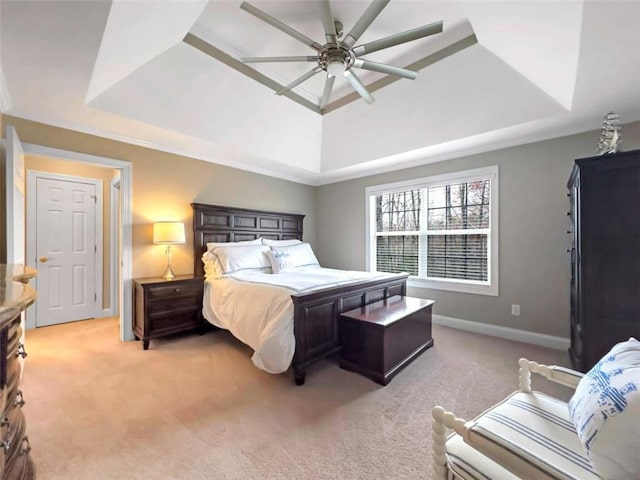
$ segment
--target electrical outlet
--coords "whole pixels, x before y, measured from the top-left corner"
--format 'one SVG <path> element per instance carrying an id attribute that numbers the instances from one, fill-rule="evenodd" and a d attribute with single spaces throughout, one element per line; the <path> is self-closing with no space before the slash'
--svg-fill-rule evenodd
<path id="1" fill-rule="evenodd" d="M 520 305 L 516 304 L 512 304 L 511 307 L 511 314 L 515 316 L 519 316 L 520 314 Z"/>

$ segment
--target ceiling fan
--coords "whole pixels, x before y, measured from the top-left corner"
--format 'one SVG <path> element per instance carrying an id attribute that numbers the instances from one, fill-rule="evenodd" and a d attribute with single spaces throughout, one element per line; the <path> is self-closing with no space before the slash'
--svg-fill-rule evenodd
<path id="1" fill-rule="evenodd" d="M 356 42 L 382 11 L 390 0 L 373 0 L 344 39 L 340 39 L 343 33 L 343 25 L 332 16 L 329 0 L 321 0 L 321 18 L 327 42 L 322 45 L 247 2 L 243 1 L 240 7 L 244 10 L 296 39 L 316 51 L 316 55 L 308 56 L 252 57 L 240 58 L 245 63 L 274 62 L 304 62 L 317 63 L 312 69 L 275 93 L 282 95 L 324 70 L 327 76 L 319 108 L 323 108 L 328 104 L 336 76 L 343 75 L 359 95 L 369 104 L 374 103 L 374 98 L 353 70 L 354 68 L 384 73 L 414 80 L 419 72 L 363 59 L 359 57 L 384 49 L 443 32 L 443 22 L 441 21 L 419 27 L 364 44 L 355 46 Z"/>

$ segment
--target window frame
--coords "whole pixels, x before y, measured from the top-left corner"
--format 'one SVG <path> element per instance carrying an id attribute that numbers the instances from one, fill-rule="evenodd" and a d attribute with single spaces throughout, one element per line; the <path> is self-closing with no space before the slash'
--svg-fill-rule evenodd
<path id="1" fill-rule="evenodd" d="M 480 282 L 473 280 L 423 278 L 415 276 L 409 276 L 408 285 L 414 287 L 493 296 L 498 296 L 499 292 L 499 172 L 498 165 L 485 167 L 402 181 L 372 186 L 365 188 L 365 254 L 367 271 L 375 271 L 376 259 L 375 238 L 376 212 L 372 205 L 376 195 L 388 193 L 427 188 L 457 183 L 489 179 L 491 187 L 489 200 L 490 226 L 487 238 L 488 270 L 488 282 Z"/>

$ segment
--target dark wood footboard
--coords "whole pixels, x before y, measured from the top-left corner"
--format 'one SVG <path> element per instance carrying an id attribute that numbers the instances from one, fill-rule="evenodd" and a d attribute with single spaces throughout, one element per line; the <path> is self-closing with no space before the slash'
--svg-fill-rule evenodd
<path id="1" fill-rule="evenodd" d="M 306 370 L 309 366 L 337 352 L 341 349 L 338 333 L 338 318 L 341 313 L 359 307 L 396 295 L 406 295 L 406 281 L 409 274 L 398 274 L 388 277 L 314 291 L 313 293 L 292 295 L 294 306 L 294 331 L 296 346 L 293 363 L 294 377 L 297 385 L 304 385 Z"/>

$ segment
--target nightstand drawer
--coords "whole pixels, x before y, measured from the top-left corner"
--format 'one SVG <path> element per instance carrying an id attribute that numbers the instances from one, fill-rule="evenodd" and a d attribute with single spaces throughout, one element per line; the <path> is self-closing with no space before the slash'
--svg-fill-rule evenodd
<path id="1" fill-rule="evenodd" d="M 202 308 L 200 297 L 195 296 L 186 297 L 166 298 L 162 300 L 151 301 L 148 307 L 147 315 L 154 318 L 159 315 L 168 315 L 186 311 L 192 311 Z"/>
<path id="2" fill-rule="evenodd" d="M 168 298 L 166 297 L 186 296 L 190 295 L 197 296 L 201 295 L 201 287 L 193 282 L 189 283 L 180 283 L 176 282 L 171 285 L 155 286 L 148 287 L 149 300 Z"/>
<path id="3" fill-rule="evenodd" d="M 184 312 L 179 312 L 169 315 L 163 315 L 154 317 L 149 329 L 147 335 L 152 336 L 156 336 L 169 333 L 183 331 L 191 328 L 193 329 L 198 328 L 201 324 L 199 313 L 196 309 L 191 311 Z"/>

